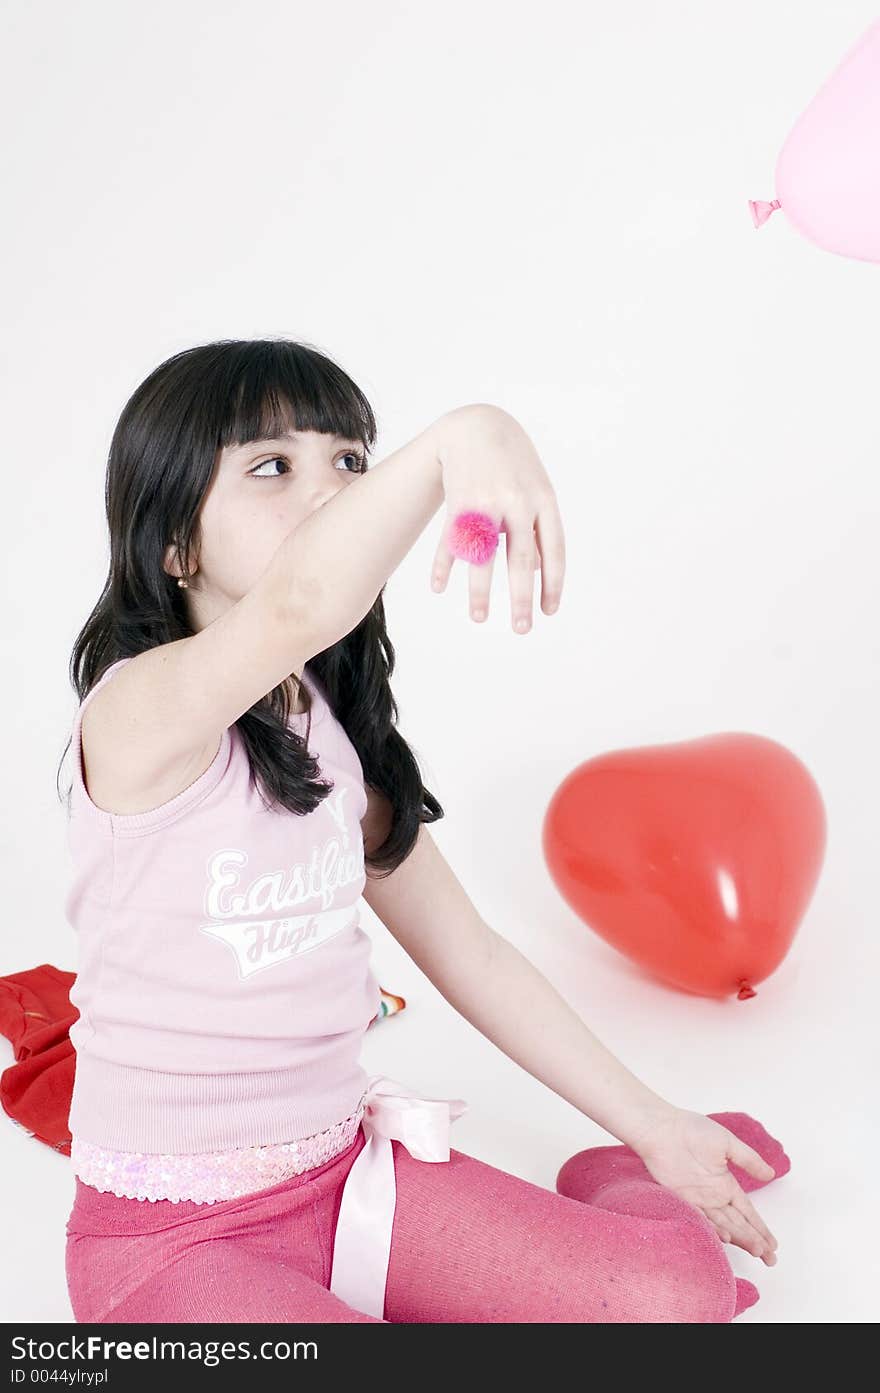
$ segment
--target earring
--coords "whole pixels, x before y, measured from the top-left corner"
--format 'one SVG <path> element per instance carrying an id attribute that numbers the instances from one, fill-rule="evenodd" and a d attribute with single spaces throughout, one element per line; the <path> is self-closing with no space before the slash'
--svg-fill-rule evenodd
<path id="1" fill-rule="evenodd" d="M 178 586 L 184 588 L 188 588 L 188 578 L 180 577 L 177 582 Z M 191 573 L 195 575 L 195 572 Z"/>

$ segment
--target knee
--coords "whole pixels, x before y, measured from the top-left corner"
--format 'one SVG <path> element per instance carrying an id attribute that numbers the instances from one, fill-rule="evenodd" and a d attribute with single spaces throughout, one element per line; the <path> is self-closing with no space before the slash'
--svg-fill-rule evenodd
<path id="1" fill-rule="evenodd" d="M 679 1323 L 728 1323 L 733 1319 L 737 1306 L 737 1285 L 723 1243 L 713 1225 L 700 1211 L 694 1210 L 691 1216 L 680 1216 L 673 1221 L 674 1234 L 670 1234 L 670 1245 L 662 1277 L 658 1284 L 658 1302 L 669 1311 L 659 1319 Z"/>
<path id="2" fill-rule="evenodd" d="M 722 1243 L 712 1225 L 698 1210 L 693 1215 L 661 1220 L 632 1215 L 619 1225 L 609 1224 L 605 1230 L 600 1263 L 590 1263 L 586 1273 L 580 1268 L 573 1280 L 575 1313 L 567 1318 L 594 1323 L 728 1323 L 737 1311 L 737 1285 Z"/>

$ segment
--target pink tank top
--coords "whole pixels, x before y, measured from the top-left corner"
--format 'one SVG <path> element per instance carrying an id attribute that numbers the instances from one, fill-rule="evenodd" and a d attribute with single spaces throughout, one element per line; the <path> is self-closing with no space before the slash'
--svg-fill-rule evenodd
<path id="1" fill-rule="evenodd" d="M 77 976 L 69 998 L 80 1014 L 69 1031 L 77 1056 L 69 1120 L 73 1169 L 85 1183 L 123 1196 L 208 1202 L 258 1189 L 318 1164 L 350 1145 L 357 1133 L 368 1078 L 359 1058 L 363 1035 L 381 1007 L 381 992 L 370 963 L 372 942 L 359 925 L 359 901 L 365 882 L 361 821 L 368 805 L 359 758 L 317 678 L 308 669 L 303 678 L 312 698 L 311 724 L 304 713 L 290 716 L 333 791 L 307 816 L 264 807 L 235 725 L 224 732 L 213 762 L 196 781 L 167 803 L 139 815 L 103 812 L 90 798 L 83 776 L 80 736 L 83 710 L 96 691 L 132 659 L 121 659 L 111 665 L 79 706 L 73 728 L 73 788 L 68 837 L 73 866 L 65 910 L 79 942 Z"/>

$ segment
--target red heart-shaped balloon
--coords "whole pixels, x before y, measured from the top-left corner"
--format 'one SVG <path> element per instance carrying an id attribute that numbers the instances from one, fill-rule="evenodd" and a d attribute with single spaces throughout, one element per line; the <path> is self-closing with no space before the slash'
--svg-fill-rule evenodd
<path id="1" fill-rule="evenodd" d="M 541 835 L 547 866 L 563 898 L 596 933 L 656 976 L 678 988 L 708 996 L 755 996 L 754 984 L 766 978 L 784 958 L 813 893 L 823 863 L 826 840 L 826 812 L 819 789 L 805 765 L 785 747 L 772 740 L 747 733 L 727 733 L 661 745 L 608 752 L 582 763 L 559 785 L 548 806 Z"/>

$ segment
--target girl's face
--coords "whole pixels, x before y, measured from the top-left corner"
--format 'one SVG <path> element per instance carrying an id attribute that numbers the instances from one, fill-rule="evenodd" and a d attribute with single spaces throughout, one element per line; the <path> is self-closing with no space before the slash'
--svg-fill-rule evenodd
<path id="1" fill-rule="evenodd" d="M 188 590 L 194 628 L 206 627 L 246 594 L 266 569 L 282 540 L 313 512 L 361 474 L 365 447 L 357 440 L 317 433 L 291 431 L 287 436 L 223 448 L 200 511 L 201 541 L 199 556 L 190 560 Z M 165 552 L 168 574 L 181 575 L 173 545 Z"/>

